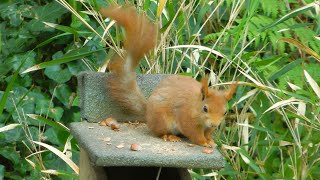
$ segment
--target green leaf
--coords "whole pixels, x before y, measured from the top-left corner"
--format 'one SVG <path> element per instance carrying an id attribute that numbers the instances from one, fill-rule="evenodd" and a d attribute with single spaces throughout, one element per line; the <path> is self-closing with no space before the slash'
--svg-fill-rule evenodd
<path id="1" fill-rule="evenodd" d="M 45 25 L 43 22 L 49 22 L 53 23 L 64 14 L 67 13 L 67 9 L 66 9 L 58 3 L 55 1 L 52 2 L 43 6 L 40 6 L 33 9 L 35 15 L 34 16 L 33 20 L 32 20 L 26 24 L 29 30 L 34 32 L 45 31 L 53 31 L 54 29 L 50 27 Z"/>
<path id="2" fill-rule="evenodd" d="M 262 179 L 266 179 L 265 178 L 262 174 L 261 170 L 260 169 L 255 162 L 251 157 L 244 149 L 240 148 L 237 150 L 236 150 L 241 156 L 241 157 L 245 163 L 249 165 Z"/>
<path id="3" fill-rule="evenodd" d="M 2 5 L 1 5 L 0 9 L 1 14 L 0 15 L 3 19 L 8 19 L 11 26 L 16 27 L 20 26 L 20 25 L 23 21 L 23 17 L 22 19 L 19 9 L 18 11 L 18 6 L 15 4 L 11 4 L 7 3 Z M 5 7 L 7 8 L 2 8 Z"/>
<path id="4" fill-rule="evenodd" d="M 301 64 L 304 60 L 305 59 L 298 59 L 300 60 L 296 60 L 288 64 L 283 67 L 278 71 L 272 75 L 271 76 L 268 80 L 271 81 L 273 81 L 277 79 L 281 76 L 288 72 L 297 66 Z"/>
<path id="5" fill-rule="evenodd" d="M 60 107 L 53 107 L 55 108 L 50 108 L 49 113 L 49 117 L 50 117 L 56 120 L 57 121 L 61 121 L 62 115 L 63 117 L 64 109 Z"/>
<path id="6" fill-rule="evenodd" d="M 39 115 L 33 114 L 27 114 L 27 116 L 35 120 L 37 120 L 43 123 L 51 126 L 57 129 L 62 131 L 66 131 L 69 132 L 69 128 L 68 128 L 62 124 L 60 123 L 58 123 L 52 120 L 50 120 Z"/>
<path id="7" fill-rule="evenodd" d="M 81 62 L 83 61 L 71 61 L 73 62 L 68 62 L 67 65 L 69 70 L 71 74 L 75 76 L 79 74 L 81 72 L 86 71 L 88 70 L 88 66 L 92 65 L 91 64 L 96 65 L 94 64 L 99 64 L 101 63 L 91 61 L 87 63 L 91 63 L 89 64 L 91 65 L 86 65 L 88 64 Z M 98 60 L 101 59 L 99 60 L 103 59 L 107 59 L 105 58 L 101 58 L 101 56 L 98 56 L 98 55 L 102 53 L 97 53 L 98 58 L 97 56 L 93 57 Z M 100 52 L 102 52 L 101 50 Z"/>
<path id="8" fill-rule="evenodd" d="M 291 38 L 281 38 L 280 40 L 291 44 L 292 45 L 296 46 L 298 48 L 302 51 L 311 55 L 315 58 L 320 62 L 320 55 L 318 54 L 314 51 L 308 47 L 303 44 L 299 41 L 295 39 Z"/>
<path id="9" fill-rule="evenodd" d="M 11 71 L 12 67 L 13 66 L 10 66 L 6 63 L 8 62 L 0 62 L 0 82 L 4 79 L 7 74 Z M 0 33 L 0 43 L 1 41 L 1 31 Z M 1 51 L 1 42 L 0 44 L 0 53 Z"/>
<path id="10" fill-rule="evenodd" d="M 38 98 L 36 99 L 35 100 L 35 113 L 40 114 L 47 114 L 49 109 L 52 108 L 53 104 L 52 104 L 50 99 Z"/>
<path id="11" fill-rule="evenodd" d="M 92 51 L 80 52 L 84 50 L 82 49 L 80 49 L 76 51 L 78 53 L 75 53 L 71 52 L 63 56 L 62 58 L 53 60 L 51 61 L 41 63 L 37 65 L 33 66 L 29 68 L 23 72 L 22 73 L 22 74 L 37 70 L 54 66 L 66 63 L 72 61 L 80 59 L 93 54 L 94 53 L 104 50 L 105 49 L 100 49 Z"/>
<path id="12" fill-rule="evenodd" d="M 45 75 L 49 78 L 60 84 L 64 83 L 70 80 L 72 76 L 72 75 L 68 68 L 61 69 L 60 65 L 55 65 L 53 66 L 47 67 L 44 72 Z"/>
<path id="13" fill-rule="evenodd" d="M 300 87 L 303 87 L 305 84 L 305 79 L 303 74 L 303 70 L 307 70 L 312 77 L 317 81 L 319 81 L 320 77 L 320 73 L 319 68 L 320 70 L 320 64 L 318 63 L 306 64 L 305 62 L 304 66 L 297 66 L 280 78 L 279 85 L 281 88 L 282 89 L 286 89 L 288 85 L 288 82 L 292 83 Z M 305 99 L 301 97 L 299 97 L 297 98 L 301 99 Z M 308 96 L 308 92 L 304 95 Z M 296 93 L 294 93 L 297 95 L 300 95 Z M 310 100 L 306 100 L 307 102 Z M 291 96 L 293 96 L 292 94 Z"/>
<path id="14" fill-rule="evenodd" d="M 57 24 L 53 23 L 45 22 L 43 22 L 44 24 L 50 27 L 57 29 L 61 31 L 65 31 L 63 32 L 68 33 L 75 35 L 79 35 L 77 30 L 74 30 L 76 29 L 70 27 Z"/>
<path id="15" fill-rule="evenodd" d="M 63 122 L 67 123 L 74 122 L 80 122 L 81 120 L 80 112 L 80 108 L 77 106 L 71 106 L 71 108 L 67 109 L 65 109 L 64 113 L 62 118 L 66 121 Z"/>
<path id="16" fill-rule="evenodd" d="M 0 146 L 7 145 L 13 143 L 15 143 L 24 139 L 25 137 L 25 135 L 22 128 L 13 128 L 15 129 L 11 129 L 11 130 L 0 133 L 1 135 L 0 142 Z"/>
<path id="17" fill-rule="evenodd" d="M 55 94 L 52 94 L 59 99 L 59 101 L 63 103 L 65 107 L 68 107 L 69 105 L 70 98 L 71 96 L 71 92 L 72 94 L 71 90 L 68 85 L 64 84 L 60 84 L 62 85 L 58 85 L 55 90 Z"/>
<path id="18" fill-rule="evenodd" d="M 72 35 L 71 33 L 62 33 L 64 34 L 60 34 L 56 36 L 52 37 L 41 43 L 36 46 L 35 49 L 36 49 L 48 44 L 56 39 L 59 39 L 60 37 L 60 39 L 65 36 Z"/>
<path id="19" fill-rule="evenodd" d="M 54 105 L 52 101 L 51 103 L 51 98 L 49 96 L 42 92 L 38 89 L 34 89 L 32 92 L 32 95 L 31 95 L 35 103 L 35 109 L 34 113 L 38 114 L 42 114 L 46 115 L 48 113 L 49 109 L 53 107 Z"/>
<path id="20" fill-rule="evenodd" d="M 60 130 L 55 129 L 57 128 L 50 128 L 52 127 L 48 128 L 47 129 L 44 134 L 44 135 L 47 139 L 46 141 L 51 143 L 49 144 L 54 144 L 58 146 L 59 147 L 63 146 L 66 138 L 67 136 L 66 134 L 66 136 L 63 142 L 61 135 L 59 133 Z M 67 132 L 63 131 L 65 133 Z M 67 135 L 68 134 L 70 133 L 67 133 Z"/>
<path id="21" fill-rule="evenodd" d="M 68 157 L 62 152 L 57 149 L 54 147 L 44 143 L 36 141 L 33 141 L 34 143 L 44 147 L 46 148 L 63 160 L 73 169 L 76 174 L 79 174 L 79 167 Z"/>
<path id="22" fill-rule="evenodd" d="M 0 116 L 3 112 L 3 110 L 6 104 L 9 94 L 9 93 L 11 90 L 15 82 L 15 81 L 17 78 L 20 70 L 23 66 L 26 61 L 26 59 L 23 59 L 21 62 L 20 66 L 17 69 L 13 75 L 13 76 L 8 85 L 6 88 L 6 89 L 1 99 L 0 104 Z M 33 51 L 31 51 L 27 54 L 29 54 Z"/>
<path id="23" fill-rule="evenodd" d="M 3 132 L 8 131 L 14 129 L 19 126 L 21 126 L 21 124 L 9 124 L 9 125 L 2 127 L 0 127 L 0 132 Z"/>
<path id="24" fill-rule="evenodd" d="M 78 179 L 78 176 L 72 173 L 58 170 L 43 170 L 40 172 L 44 173 L 57 176 L 58 177 L 60 177 L 62 179 Z M 64 178 L 61 177 L 66 177 Z"/>
<path id="25" fill-rule="evenodd" d="M 12 58 L 8 59 L 9 63 L 13 68 L 14 70 L 18 70 L 20 65 L 20 61 L 21 63 L 23 59 L 24 60 L 24 64 L 23 65 L 19 71 L 19 73 L 20 73 L 29 67 L 34 65 L 36 61 L 36 53 L 32 51 L 29 52 L 24 54 L 22 54 L 14 55 Z"/>
<path id="26" fill-rule="evenodd" d="M 263 32 L 289 19 L 295 17 L 297 17 L 297 15 L 303 12 L 311 9 L 316 7 L 317 5 L 317 3 L 315 2 L 313 3 L 311 3 L 307 5 L 297 9 L 283 16 L 277 20 L 266 26 L 260 29 L 260 32 Z"/>
<path id="27" fill-rule="evenodd" d="M 0 147 L 0 155 L 11 161 L 14 164 L 18 164 L 20 161 L 20 156 L 18 152 L 13 148 L 15 147 L 13 147 L 4 146 Z"/>
<path id="28" fill-rule="evenodd" d="M 4 167 L 1 163 L 0 165 L 0 179 L 4 179 L 5 165 Z"/>

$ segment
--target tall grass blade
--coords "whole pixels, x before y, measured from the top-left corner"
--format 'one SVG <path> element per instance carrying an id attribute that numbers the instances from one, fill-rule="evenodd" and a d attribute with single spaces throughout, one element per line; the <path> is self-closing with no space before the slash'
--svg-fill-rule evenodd
<path id="1" fill-rule="evenodd" d="M 0 115 L 2 114 L 8 98 L 10 92 L 14 84 L 14 83 L 18 76 L 19 72 L 24 64 L 26 60 L 27 59 L 24 59 L 18 68 L 15 72 L 8 85 L 6 88 L 6 89 L 1 99 L 0 104 Z"/>
<path id="2" fill-rule="evenodd" d="M 56 39 L 60 39 L 58 38 L 69 35 L 73 35 L 70 33 L 62 33 L 64 34 L 60 34 L 56 36 L 50 38 L 37 45 L 34 49 L 36 49 L 48 44 Z"/>
<path id="3" fill-rule="evenodd" d="M 21 126 L 21 124 L 10 124 L 6 126 L 0 128 L 0 132 L 3 132 L 8 131 L 14 129 L 19 126 Z"/>
<path id="4" fill-rule="evenodd" d="M 75 35 L 79 35 L 77 30 L 74 29 L 70 27 L 57 24 L 54 23 L 44 22 L 43 23 L 50 27 L 66 32 L 68 32 Z"/>
<path id="5" fill-rule="evenodd" d="M 316 2 L 308 4 L 307 5 L 297 9 L 287 14 L 275 21 L 269 25 L 261 29 L 260 32 L 266 31 L 266 30 L 271 28 L 289 19 L 293 17 L 295 17 L 299 14 L 303 12 L 311 9 L 317 6 Z"/>
<path id="6" fill-rule="evenodd" d="M 52 169 L 47 169 L 49 170 L 43 170 L 40 172 L 53 175 L 58 176 L 62 177 L 60 176 L 62 176 L 69 179 L 69 178 L 72 179 L 76 179 L 78 178 L 74 175 L 67 172 L 60 171 Z"/>
<path id="7" fill-rule="evenodd" d="M 245 150 L 240 148 L 240 149 L 237 150 L 237 153 L 239 153 L 243 161 L 251 167 L 261 178 L 262 179 L 266 179 L 264 178 L 266 177 L 262 176 L 261 172 L 262 173 L 260 169 L 253 159 L 251 157 Z"/>
<path id="8" fill-rule="evenodd" d="M 51 66 L 58 65 L 69 62 L 83 58 L 92 54 L 99 51 L 104 50 L 102 49 L 98 49 L 98 50 L 82 53 L 76 54 L 78 55 L 73 55 L 65 57 L 62 58 L 49 61 L 38 64 L 31 67 L 22 72 L 21 74 L 23 74 L 38 70 L 46 68 Z"/>
<path id="9" fill-rule="evenodd" d="M 52 120 L 47 119 L 39 115 L 33 114 L 27 114 L 27 116 L 35 120 L 37 120 L 41 122 L 51 126 L 55 128 L 60 130 L 69 132 L 70 131 L 69 128 L 68 128 L 62 124 L 56 122 Z"/>
<path id="10" fill-rule="evenodd" d="M 293 98 L 291 98 L 287 100 L 280 101 L 274 104 L 265 111 L 264 113 L 266 113 L 270 111 L 278 108 L 281 107 L 291 104 L 297 104 L 297 99 Z"/>
<path id="11" fill-rule="evenodd" d="M 310 75 L 306 70 L 304 70 L 304 74 L 308 82 L 318 97 L 320 98 L 320 88 L 316 82 Z"/>
<path id="12" fill-rule="evenodd" d="M 34 143 L 44 147 L 46 148 L 58 156 L 70 166 L 76 174 L 79 174 L 79 168 L 73 161 L 60 151 L 54 147 L 44 143 L 36 141 L 33 141 Z"/>
<path id="13" fill-rule="evenodd" d="M 173 46 L 166 48 L 168 49 L 183 48 L 194 48 L 200 50 L 200 51 L 203 50 L 207 51 L 218 56 L 223 57 L 221 58 L 226 58 L 226 55 L 223 54 L 218 51 L 212 49 L 204 46 L 196 45 L 176 45 L 178 46 Z"/>
<path id="14" fill-rule="evenodd" d="M 300 60 L 296 60 L 288 64 L 287 64 L 278 71 L 271 76 L 268 80 L 271 81 L 273 81 L 277 79 L 281 76 L 288 72 L 297 66 L 301 64 L 304 60 L 305 59 L 298 59 Z"/>
<path id="15" fill-rule="evenodd" d="M 167 1 L 168 0 L 159 0 L 157 11 L 157 17 L 160 17 L 164 8 Z"/>
<path id="16" fill-rule="evenodd" d="M 303 44 L 299 41 L 295 39 L 291 38 L 281 38 L 280 40 L 295 46 L 301 50 L 302 51 L 308 54 L 309 54 L 315 58 L 320 62 L 320 55 L 319 55 L 314 51 L 308 47 Z"/>

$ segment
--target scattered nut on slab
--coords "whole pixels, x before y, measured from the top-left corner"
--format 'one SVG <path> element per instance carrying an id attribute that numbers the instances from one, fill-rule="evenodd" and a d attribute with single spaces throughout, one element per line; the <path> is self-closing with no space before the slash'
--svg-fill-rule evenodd
<path id="1" fill-rule="evenodd" d="M 127 125 L 137 127 L 144 125 L 146 124 L 142 122 L 136 121 L 137 122 L 133 122 L 130 121 L 126 123 Z"/>
<path id="2" fill-rule="evenodd" d="M 108 142 L 112 139 L 109 137 L 105 137 L 107 138 L 99 138 L 100 140 L 106 142 Z"/>
<path id="3" fill-rule="evenodd" d="M 119 149 L 124 147 L 124 143 L 122 143 L 120 144 L 115 147 L 119 148 Z"/>
<path id="4" fill-rule="evenodd" d="M 115 119 L 110 117 L 109 119 L 108 117 L 105 121 L 105 122 L 107 126 L 111 126 L 113 124 L 117 124 L 117 121 Z"/>
<path id="5" fill-rule="evenodd" d="M 140 151 L 142 149 L 140 145 L 136 144 L 131 144 L 130 149 L 133 151 Z"/>
<path id="6" fill-rule="evenodd" d="M 205 148 L 201 151 L 204 153 L 208 154 L 212 154 L 214 150 L 211 148 Z"/>
<path id="7" fill-rule="evenodd" d="M 115 124 L 111 124 L 111 129 L 115 131 L 119 131 L 120 127 L 121 126 L 117 123 L 113 123 Z"/>
<path id="8" fill-rule="evenodd" d="M 100 121 L 99 124 L 101 126 L 107 126 L 105 121 Z"/>
<path id="9" fill-rule="evenodd" d="M 111 118 L 108 118 L 104 120 L 99 122 L 99 125 L 102 126 L 109 126 L 109 127 L 113 124 L 117 123 L 117 122 L 114 118 L 110 117 Z"/>

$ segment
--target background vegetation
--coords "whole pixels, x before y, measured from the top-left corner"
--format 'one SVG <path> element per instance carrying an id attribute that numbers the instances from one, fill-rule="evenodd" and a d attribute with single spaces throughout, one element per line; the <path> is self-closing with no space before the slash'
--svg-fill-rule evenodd
<path id="1" fill-rule="evenodd" d="M 161 31 L 157 48 L 143 60 L 138 70 L 142 73 L 179 73 L 199 78 L 206 72 L 210 73 L 211 82 L 215 88 L 238 79 L 242 85 L 238 88 L 236 97 L 230 102 L 228 118 L 220 127 L 214 137 L 227 162 L 226 167 L 220 171 L 190 170 L 195 179 L 320 179 L 320 157 L 319 153 L 320 131 L 320 55 L 320 6 L 319 1 L 309 0 L 221 0 L 217 1 L 201 0 L 162 1 L 136 0 L 135 3 L 141 13 L 147 13 L 150 18 L 159 24 Z M 24 177 L 28 179 L 57 178 L 76 179 L 78 171 L 79 149 L 65 125 L 71 122 L 80 121 L 75 75 L 84 70 L 104 72 L 110 56 L 120 48 L 124 33 L 121 28 L 112 25 L 111 21 L 103 19 L 94 11 L 115 1 L 95 0 L 80 1 L 72 0 L 2 0 L 0 4 L 0 148 L 0 178 L 17 179 Z M 120 4 L 126 2 L 118 0 Z"/>

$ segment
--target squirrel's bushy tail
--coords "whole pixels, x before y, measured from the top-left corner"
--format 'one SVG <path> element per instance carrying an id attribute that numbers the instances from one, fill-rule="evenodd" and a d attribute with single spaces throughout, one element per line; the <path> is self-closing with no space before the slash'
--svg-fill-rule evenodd
<path id="1" fill-rule="evenodd" d="M 144 121 L 145 108 L 146 104 L 146 99 L 140 90 L 137 84 L 135 70 L 141 58 L 152 49 L 156 45 L 157 29 L 156 25 L 149 21 L 149 20 L 145 15 L 137 14 L 136 9 L 132 6 L 126 6 L 122 7 L 117 5 L 113 5 L 109 7 L 100 9 L 100 12 L 103 17 L 108 17 L 114 20 L 125 29 L 126 35 L 124 42 L 124 48 L 125 52 L 123 58 L 117 55 L 113 58 L 111 60 L 108 67 L 111 73 L 110 77 L 108 80 L 107 84 L 111 97 L 125 110 L 124 112 L 140 121 Z"/>

